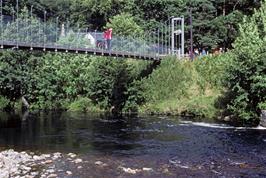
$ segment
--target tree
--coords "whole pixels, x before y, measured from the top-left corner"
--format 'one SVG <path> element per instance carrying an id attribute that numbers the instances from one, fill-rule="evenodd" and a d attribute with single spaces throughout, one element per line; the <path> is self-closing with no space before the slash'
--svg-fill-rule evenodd
<path id="1" fill-rule="evenodd" d="M 240 34 L 233 46 L 235 48 L 233 51 L 234 59 L 232 64 L 228 70 L 228 79 L 226 84 L 229 89 L 230 95 L 231 97 L 228 106 L 229 111 L 231 111 L 233 115 L 241 119 L 245 123 L 258 123 L 259 119 L 260 111 L 260 105 L 266 102 L 266 61 L 265 59 L 266 55 L 265 51 L 266 41 L 265 35 L 266 31 L 266 3 L 264 2 L 261 8 L 257 12 L 256 10 L 252 17 L 245 17 L 242 24 L 240 26 Z"/>
<path id="2" fill-rule="evenodd" d="M 127 88 L 130 80 L 129 73 L 127 66 L 125 62 L 120 60 L 113 60 L 106 58 L 102 58 L 104 59 L 100 59 L 93 61 L 90 69 L 90 73 L 88 81 L 88 94 L 90 99 L 95 103 L 100 105 L 104 109 L 108 109 L 112 108 L 116 111 L 121 111 L 127 99 L 126 94 Z"/>
<path id="3" fill-rule="evenodd" d="M 109 28 L 113 28 L 113 33 L 118 36 L 141 36 L 141 35 L 143 32 L 142 28 L 135 22 L 134 17 L 130 14 L 126 13 L 122 13 L 122 14 L 117 15 L 111 18 L 110 20 L 111 21 L 107 23 L 106 27 Z"/>

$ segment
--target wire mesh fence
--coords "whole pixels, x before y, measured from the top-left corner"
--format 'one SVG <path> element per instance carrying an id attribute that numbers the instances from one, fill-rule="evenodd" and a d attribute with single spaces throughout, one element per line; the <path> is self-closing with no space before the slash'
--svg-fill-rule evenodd
<path id="1" fill-rule="evenodd" d="M 5 45 L 14 45 L 14 47 L 18 47 L 22 45 L 28 46 L 32 49 L 36 48 L 36 47 L 45 49 L 48 48 L 60 49 L 80 51 L 78 50 L 88 51 L 92 51 L 106 53 L 120 54 L 125 55 L 129 54 L 132 56 L 146 56 L 156 58 L 171 54 L 170 43 L 169 41 L 170 31 L 167 30 L 169 26 L 165 26 L 162 31 L 154 32 L 148 32 L 144 34 L 132 36 L 119 36 L 114 33 L 111 42 L 110 48 L 108 48 L 106 39 L 104 37 L 103 32 L 79 28 L 78 24 L 70 27 L 69 23 L 60 23 L 58 19 L 59 18 L 46 20 L 46 12 L 44 12 L 44 19 L 39 19 L 32 15 L 32 13 L 22 13 L 16 16 L 11 16 L 3 15 L 1 11 L 0 32 L 0 44 L 2 48 Z M 173 49 L 177 51 L 179 49 Z"/>

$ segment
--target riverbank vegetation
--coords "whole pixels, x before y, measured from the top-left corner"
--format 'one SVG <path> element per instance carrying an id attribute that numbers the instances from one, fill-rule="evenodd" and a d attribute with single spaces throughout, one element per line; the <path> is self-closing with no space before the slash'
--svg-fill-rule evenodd
<path id="1" fill-rule="evenodd" d="M 266 50 L 265 52 L 266 40 L 265 36 L 266 30 L 266 3 L 264 2 L 259 10 L 255 11 L 254 15 L 250 17 L 245 17 L 240 27 L 240 31 L 239 36 L 233 44 L 234 48 L 232 51 L 232 57 L 233 61 L 229 67 L 226 71 L 227 76 L 226 85 L 227 91 L 226 95 L 230 98 L 227 109 L 231 112 L 232 116 L 236 118 L 240 118 L 241 123 L 258 124 L 261 110 L 265 108 L 266 96 Z"/>
<path id="2" fill-rule="evenodd" d="M 162 63 L 159 68 L 155 71 L 147 78 L 142 81 L 145 89 L 144 95 L 146 103 L 141 107 L 141 111 L 145 112 L 163 114 L 189 114 L 213 118 L 220 112 L 216 105 L 217 100 L 221 95 L 224 89 L 222 85 L 224 78 L 226 66 L 230 63 L 230 58 L 224 56 L 206 57 L 197 60 L 193 62 L 189 61 L 180 61 L 173 58 L 162 61 Z"/>
<path id="3" fill-rule="evenodd" d="M 5 51 L 0 56 L 2 69 L 0 85 L 1 89 L 1 108 L 11 109 L 16 107 L 20 101 L 22 96 L 30 103 L 30 109 L 44 109 L 48 110 L 55 109 L 61 109 L 73 111 L 88 111 L 135 112 L 163 114 L 178 114 L 185 113 L 208 117 L 216 117 L 220 110 L 214 107 L 217 99 L 221 94 L 223 90 L 222 82 L 225 70 L 230 58 L 222 56 L 210 57 L 201 58 L 193 62 L 186 60 L 178 60 L 175 58 L 166 58 L 160 63 L 157 61 L 152 62 L 98 57 L 82 55 L 60 54 L 56 54 L 50 53 L 42 55 L 38 54 L 24 54 L 23 52 Z"/>

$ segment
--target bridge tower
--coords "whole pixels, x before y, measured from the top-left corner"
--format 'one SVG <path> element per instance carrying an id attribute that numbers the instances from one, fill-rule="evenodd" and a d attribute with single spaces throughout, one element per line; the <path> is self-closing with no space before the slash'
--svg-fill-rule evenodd
<path id="1" fill-rule="evenodd" d="M 180 58 L 185 56 L 184 44 L 185 42 L 184 33 L 184 17 L 176 17 L 171 19 L 171 54 L 174 55 L 178 55 L 179 59 Z"/>

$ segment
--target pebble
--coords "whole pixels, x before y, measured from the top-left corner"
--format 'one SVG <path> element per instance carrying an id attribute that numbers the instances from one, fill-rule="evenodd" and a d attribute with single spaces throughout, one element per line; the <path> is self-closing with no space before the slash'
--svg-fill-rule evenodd
<path id="1" fill-rule="evenodd" d="M 45 171 L 48 173 L 54 173 L 56 171 L 52 169 L 49 169 Z"/>
<path id="2" fill-rule="evenodd" d="M 42 156 L 46 158 L 50 158 L 52 156 L 49 154 L 43 154 Z"/>
<path id="3" fill-rule="evenodd" d="M 66 171 L 66 174 L 71 175 L 72 175 L 72 172 L 70 171 Z"/>
<path id="4" fill-rule="evenodd" d="M 139 169 L 135 169 L 122 167 L 118 167 L 121 169 L 126 173 L 131 174 L 135 174 L 139 172 L 141 172 L 141 170 Z"/>
<path id="5" fill-rule="evenodd" d="M 28 175 L 26 175 L 25 178 L 34 178 L 34 176 Z"/>
<path id="6" fill-rule="evenodd" d="M 36 172 L 31 172 L 32 177 L 33 176 L 36 176 L 40 173 Z"/>
<path id="7" fill-rule="evenodd" d="M 50 164 L 54 161 L 50 160 L 46 160 L 45 162 L 44 160 L 44 164 Z"/>
<path id="8" fill-rule="evenodd" d="M 96 160 L 95 165 L 102 165 L 104 163 L 101 161 L 97 161 Z"/>
<path id="9" fill-rule="evenodd" d="M 33 158 L 35 160 L 41 160 L 42 158 L 40 156 L 34 155 Z"/>
<path id="10" fill-rule="evenodd" d="M 145 168 L 145 167 L 141 169 L 144 171 L 153 171 L 153 169 L 151 168 Z"/>
<path id="11" fill-rule="evenodd" d="M 48 178 L 56 178 L 57 176 L 57 174 L 51 174 L 46 177 Z"/>
<path id="12" fill-rule="evenodd" d="M 75 158 L 77 155 L 73 153 L 68 153 L 68 156 L 72 158 Z"/>
<path id="13" fill-rule="evenodd" d="M 77 159 L 73 161 L 76 163 L 77 164 L 82 162 L 82 159 Z"/>
<path id="14" fill-rule="evenodd" d="M 60 157 L 62 156 L 62 153 L 57 152 L 52 155 Z"/>
<path id="15" fill-rule="evenodd" d="M 22 166 L 20 167 L 26 171 L 30 171 L 31 169 L 31 168 L 26 166 Z"/>

